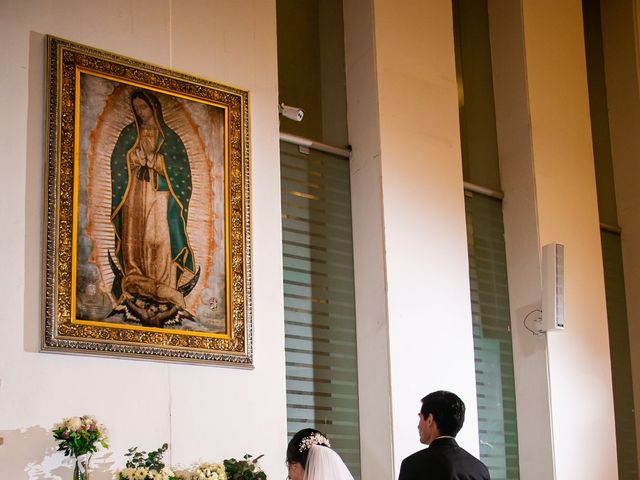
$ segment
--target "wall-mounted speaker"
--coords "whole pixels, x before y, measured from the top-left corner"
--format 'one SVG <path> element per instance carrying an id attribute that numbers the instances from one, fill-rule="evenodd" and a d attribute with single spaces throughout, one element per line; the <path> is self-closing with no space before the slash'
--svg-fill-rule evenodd
<path id="1" fill-rule="evenodd" d="M 553 243 L 542 247 L 542 260 L 541 264 L 542 276 L 542 330 L 547 331 L 565 329 L 564 308 L 564 245 Z"/>

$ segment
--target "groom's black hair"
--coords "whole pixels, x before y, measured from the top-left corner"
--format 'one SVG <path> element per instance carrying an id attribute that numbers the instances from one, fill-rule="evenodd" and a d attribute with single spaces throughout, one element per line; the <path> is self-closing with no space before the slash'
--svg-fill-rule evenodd
<path id="1" fill-rule="evenodd" d="M 429 394 L 422 399 L 421 413 L 425 419 L 432 414 L 441 435 L 455 437 L 462 427 L 465 419 L 465 406 L 462 400 L 456 394 L 446 391 L 437 391 Z"/>

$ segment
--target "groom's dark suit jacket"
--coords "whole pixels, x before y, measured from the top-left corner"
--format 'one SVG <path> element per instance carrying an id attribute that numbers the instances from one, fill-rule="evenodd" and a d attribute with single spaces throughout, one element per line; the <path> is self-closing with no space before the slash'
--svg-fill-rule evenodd
<path id="1" fill-rule="evenodd" d="M 485 465 L 479 460 L 460 447 L 453 438 L 447 437 L 434 440 L 429 447 L 413 454 L 403 460 L 398 480 L 490 480 L 490 475 Z"/>

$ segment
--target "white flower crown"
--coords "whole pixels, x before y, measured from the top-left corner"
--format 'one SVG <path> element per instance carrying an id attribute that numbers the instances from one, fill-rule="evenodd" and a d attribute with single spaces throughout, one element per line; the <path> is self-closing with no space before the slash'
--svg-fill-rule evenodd
<path id="1" fill-rule="evenodd" d="M 308 449 L 314 445 L 323 445 L 329 447 L 331 447 L 329 440 L 324 436 L 317 432 L 313 434 L 303 438 L 300 444 L 299 448 L 299 452 L 303 452 L 303 451 Z"/>

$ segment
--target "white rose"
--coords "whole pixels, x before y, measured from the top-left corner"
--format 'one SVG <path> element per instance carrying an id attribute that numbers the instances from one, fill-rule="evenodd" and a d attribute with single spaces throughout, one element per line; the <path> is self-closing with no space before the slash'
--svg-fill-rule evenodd
<path id="1" fill-rule="evenodd" d="M 72 431 L 76 431 L 82 428 L 82 422 L 80 418 L 78 417 L 71 417 L 73 418 L 69 418 L 67 424 L 68 422 L 69 429 Z"/>

